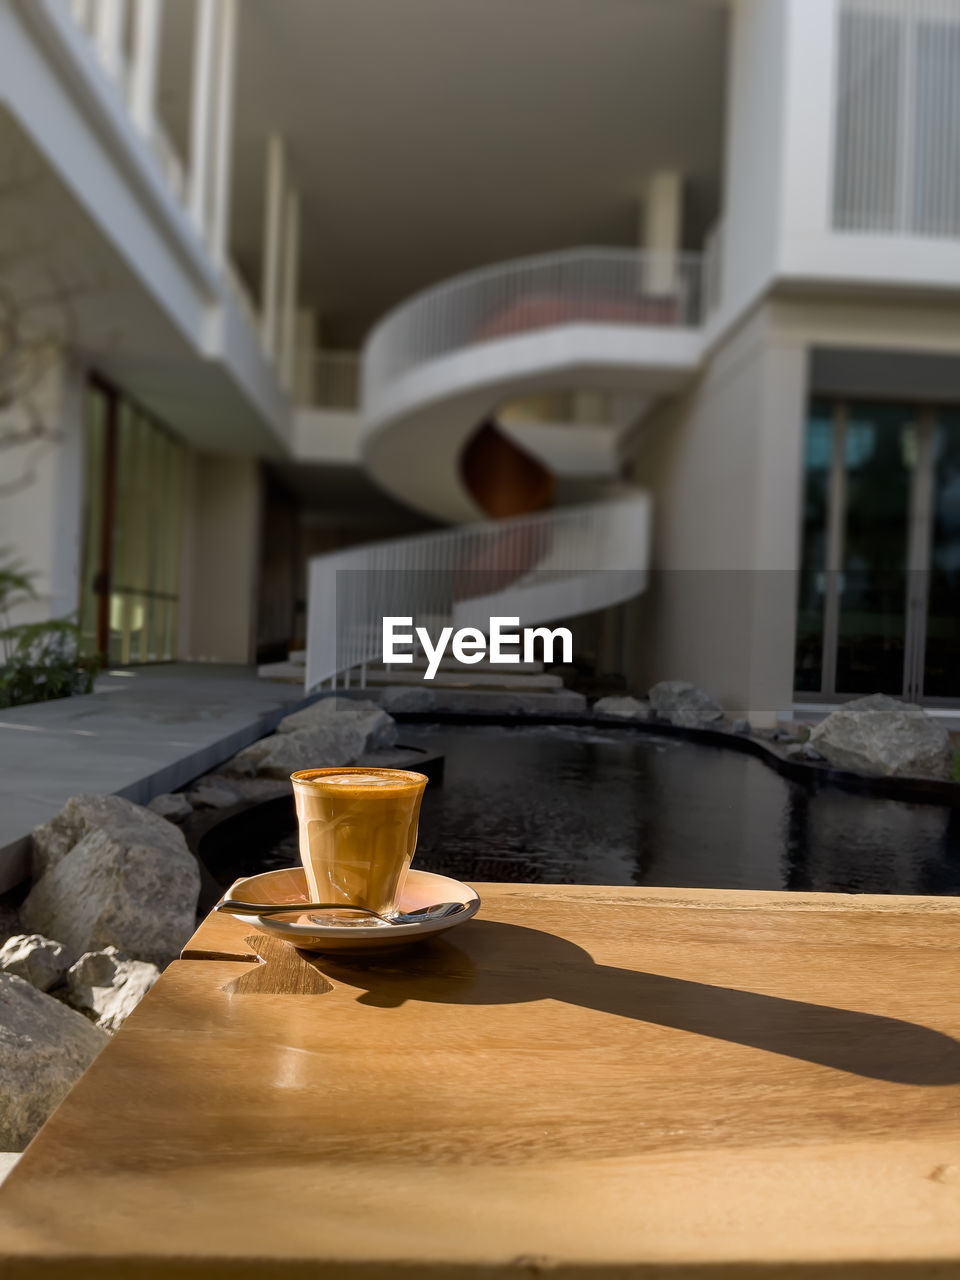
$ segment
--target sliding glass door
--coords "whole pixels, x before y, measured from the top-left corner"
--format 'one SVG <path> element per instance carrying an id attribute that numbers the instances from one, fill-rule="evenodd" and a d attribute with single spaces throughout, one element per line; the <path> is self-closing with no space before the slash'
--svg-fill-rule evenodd
<path id="1" fill-rule="evenodd" d="M 80 615 L 83 648 L 87 652 L 104 653 L 112 664 L 165 661 L 175 658 L 178 619 L 185 449 L 179 441 L 113 389 L 96 382 L 88 391 L 86 441 L 87 445 L 84 565 Z"/>
<path id="2" fill-rule="evenodd" d="M 808 423 L 795 685 L 798 694 L 831 698 L 882 692 L 916 701 L 960 698 L 960 665 L 956 660 L 960 638 L 960 416 L 956 410 L 859 401 L 815 401 Z"/>

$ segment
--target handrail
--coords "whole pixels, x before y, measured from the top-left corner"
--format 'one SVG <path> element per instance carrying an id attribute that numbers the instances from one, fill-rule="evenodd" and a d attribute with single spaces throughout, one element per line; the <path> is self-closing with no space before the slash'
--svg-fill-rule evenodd
<path id="1" fill-rule="evenodd" d="M 382 620 L 386 616 L 412 617 L 414 626 L 427 626 L 432 634 L 443 625 L 487 627 L 491 615 L 517 616 L 525 626 L 567 618 L 626 600 L 644 590 L 648 560 L 650 502 L 645 492 L 597 503 L 559 508 L 520 518 L 462 527 L 360 546 L 312 558 L 309 565 L 307 656 L 305 682 L 307 690 L 382 658 Z"/>
<path id="2" fill-rule="evenodd" d="M 725 224 L 722 219 L 715 222 L 706 235 L 704 241 L 703 268 L 703 305 L 704 315 L 707 319 L 719 308 L 723 293 L 722 267 L 724 246 Z"/>
<path id="3" fill-rule="evenodd" d="M 701 255 L 660 253 L 621 248 L 585 247 L 497 264 L 467 273 L 418 293 L 391 311 L 375 326 L 364 347 L 363 403 L 366 415 L 376 416 L 388 387 L 398 378 L 430 360 L 492 340 L 568 324 L 595 324 L 692 328 L 699 325 L 702 313 Z"/>

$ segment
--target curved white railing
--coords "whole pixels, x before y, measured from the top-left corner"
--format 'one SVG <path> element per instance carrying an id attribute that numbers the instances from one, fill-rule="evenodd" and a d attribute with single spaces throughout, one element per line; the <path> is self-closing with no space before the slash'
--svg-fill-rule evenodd
<path id="1" fill-rule="evenodd" d="M 310 690 L 327 681 L 351 683 L 351 673 L 381 659 L 384 616 L 411 617 L 413 626 L 426 626 L 434 640 L 441 626 L 474 626 L 486 632 L 491 616 L 518 617 L 522 626 L 566 619 L 630 599 L 645 588 L 649 553 L 650 500 L 645 493 L 582 506 L 560 508 L 529 516 L 366 545 L 312 558 L 309 566 L 306 689 Z"/>
<path id="2" fill-rule="evenodd" d="M 367 417 L 377 417 L 389 386 L 406 373 L 431 360 L 486 342 L 563 325 L 594 324 L 672 328 L 696 328 L 702 315 L 701 255 L 645 252 L 626 248 L 577 248 L 499 264 L 463 275 L 421 292 L 388 313 L 373 330 L 364 348 L 363 408 Z"/>

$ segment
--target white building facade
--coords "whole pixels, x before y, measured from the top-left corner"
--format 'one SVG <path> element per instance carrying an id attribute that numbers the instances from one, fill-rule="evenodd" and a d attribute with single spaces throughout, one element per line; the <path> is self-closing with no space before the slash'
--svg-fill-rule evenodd
<path id="1" fill-rule="evenodd" d="M 39 574 L 38 614 L 79 614 L 86 644 L 117 663 L 176 659 L 246 662 L 304 642 L 305 562 L 311 553 L 432 524 L 461 524 L 646 490 L 653 508 L 647 591 L 602 620 L 599 662 L 623 671 L 637 690 L 661 678 L 691 678 L 757 722 L 875 690 L 946 706 L 960 695 L 960 342 L 960 0 L 677 0 L 671 5 L 545 7 L 513 20 L 481 6 L 466 33 L 433 0 L 357 5 L 355 20 L 329 4 L 253 6 L 236 0 L 0 0 L 0 270 L 30 357 L 45 353 L 28 401 L 5 410 L 0 539 Z M 487 92 L 491 79 L 508 85 L 504 119 Z"/>

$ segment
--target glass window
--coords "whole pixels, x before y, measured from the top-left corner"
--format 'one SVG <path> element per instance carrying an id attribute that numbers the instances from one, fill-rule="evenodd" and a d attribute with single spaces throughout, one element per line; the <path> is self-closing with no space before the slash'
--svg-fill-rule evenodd
<path id="1" fill-rule="evenodd" d="M 98 633 L 100 625 L 100 594 L 102 590 L 104 537 L 108 400 L 102 389 L 91 386 L 87 392 L 85 410 L 85 495 L 79 612 L 80 638 L 80 652 L 90 655 L 100 652 Z"/>
<path id="2" fill-rule="evenodd" d="M 834 426 L 832 406 L 816 401 L 811 408 L 806 438 L 801 560 L 798 597 L 798 619 L 795 664 L 795 687 L 798 691 L 819 692 L 822 686 L 822 669 L 827 551 L 828 509 Z"/>
<path id="3" fill-rule="evenodd" d="M 837 648 L 836 688 L 839 693 L 875 693 L 902 694 L 904 675 L 906 560 L 911 471 L 915 460 L 914 428 L 910 409 L 905 406 L 853 403 L 848 408 L 845 448 L 846 474 L 846 502 Z"/>
<path id="4" fill-rule="evenodd" d="M 834 225 L 841 229 L 888 231 L 896 229 L 900 159 L 899 124 L 901 94 L 903 25 L 899 18 L 847 8 L 840 15 L 834 190 Z"/>
<path id="5" fill-rule="evenodd" d="M 169 661 L 176 657 L 185 456 L 184 446 L 140 410 L 111 391 L 91 389 L 87 431 L 87 508 L 81 614 L 85 651 L 105 653 L 112 664 Z"/>
<path id="6" fill-rule="evenodd" d="M 921 234 L 950 237 L 960 235 L 960 85 L 960 21 L 949 22 L 921 21 L 916 27 L 916 101 L 915 105 L 916 135 L 912 186 L 912 230 Z"/>
<path id="7" fill-rule="evenodd" d="M 937 13 L 931 4 L 892 6 L 880 13 L 876 0 L 843 0 L 839 22 L 837 100 L 834 170 L 834 226 L 841 229 L 953 237 L 960 234 L 960 18 L 957 0 L 942 0 Z"/>

